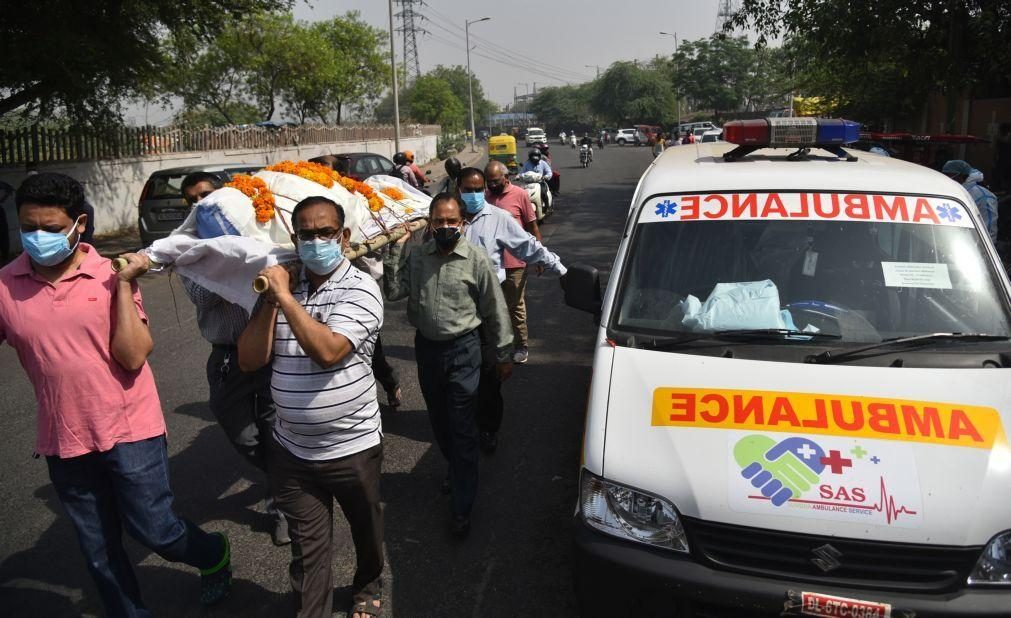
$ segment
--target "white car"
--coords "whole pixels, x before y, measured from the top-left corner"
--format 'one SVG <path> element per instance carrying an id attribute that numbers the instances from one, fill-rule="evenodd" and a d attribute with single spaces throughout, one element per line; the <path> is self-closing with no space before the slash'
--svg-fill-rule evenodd
<path id="1" fill-rule="evenodd" d="M 722 129 L 716 129 L 712 130 L 707 130 L 702 133 L 699 142 L 702 143 L 716 142 L 722 140 L 722 136 L 723 132 Z"/>
<path id="2" fill-rule="evenodd" d="M 697 129 L 701 128 L 705 130 L 713 130 L 721 128 L 709 121 L 702 121 L 700 122 L 683 123 L 679 125 L 679 132 L 683 134 L 687 132 L 693 132 Z"/>
<path id="3" fill-rule="evenodd" d="M 628 144 L 637 145 L 641 142 L 641 134 L 636 129 L 632 128 L 633 129 L 619 129 L 614 138 L 614 142 L 621 146 Z"/>
<path id="4" fill-rule="evenodd" d="M 526 146 L 529 147 L 539 143 L 548 144 L 548 139 L 543 129 L 535 128 L 531 128 L 527 130 L 525 138 Z"/>
<path id="5" fill-rule="evenodd" d="M 770 138 L 770 126 L 724 128 L 727 141 L 670 150 L 647 169 L 636 190 L 604 294 L 595 268 L 570 264 L 564 292 L 568 305 L 592 312 L 598 325 L 586 417 L 575 525 L 576 591 L 584 615 L 652 615 L 652 606 L 664 615 L 1008 616 L 1011 605 L 1011 356 L 1011 284 L 965 188 L 924 166 L 840 148 L 833 121 L 811 121 L 810 134 L 829 136 L 814 144 L 792 125 L 781 138 Z"/>

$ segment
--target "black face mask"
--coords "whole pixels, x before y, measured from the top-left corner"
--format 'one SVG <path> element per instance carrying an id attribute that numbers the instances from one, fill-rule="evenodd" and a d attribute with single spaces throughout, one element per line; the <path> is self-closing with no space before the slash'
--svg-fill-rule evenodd
<path id="1" fill-rule="evenodd" d="M 459 227 L 442 227 L 433 230 L 433 237 L 438 247 L 443 250 L 450 250 L 454 248 L 461 236 L 461 232 Z"/>

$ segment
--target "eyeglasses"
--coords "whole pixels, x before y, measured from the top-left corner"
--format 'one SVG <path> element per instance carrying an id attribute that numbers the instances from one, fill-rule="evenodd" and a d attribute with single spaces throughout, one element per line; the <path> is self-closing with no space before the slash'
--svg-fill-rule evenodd
<path id="1" fill-rule="evenodd" d="M 460 189 L 461 193 L 479 193 L 484 191 L 484 187 L 474 188 L 461 187 Z"/>
<path id="2" fill-rule="evenodd" d="M 312 229 L 300 230 L 294 234 L 300 241 L 309 242 L 317 238 L 326 241 L 332 240 L 339 236 L 342 231 L 341 229 L 327 228 L 316 230 Z"/>

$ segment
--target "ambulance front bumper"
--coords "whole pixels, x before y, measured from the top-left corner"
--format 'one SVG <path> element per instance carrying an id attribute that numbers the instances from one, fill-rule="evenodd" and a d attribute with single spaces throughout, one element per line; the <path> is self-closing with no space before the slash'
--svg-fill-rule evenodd
<path id="1" fill-rule="evenodd" d="M 797 599 L 802 591 L 879 603 L 891 604 L 891 616 L 898 618 L 931 617 L 1011 617 L 1011 589 L 966 588 L 945 594 L 917 594 L 861 588 L 829 586 L 742 574 L 714 569 L 694 561 L 691 557 L 651 548 L 605 535 L 586 526 L 578 515 L 574 518 L 574 573 L 577 601 L 583 616 L 636 615 L 641 612 L 659 612 L 664 615 L 685 616 L 727 616 L 802 615 L 796 602 L 794 610 L 784 611 L 791 597 Z"/>

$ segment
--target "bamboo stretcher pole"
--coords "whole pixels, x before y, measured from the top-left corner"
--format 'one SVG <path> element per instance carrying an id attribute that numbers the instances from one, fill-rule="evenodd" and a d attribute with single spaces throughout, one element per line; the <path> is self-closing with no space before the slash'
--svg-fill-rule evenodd
<path id="1" fill-rule="evenodd" d="M 345 252 L 345 257 L 350 260 L 355 259 L 373 251 L 377 250 L 390 243 L 396 242 L 408 233 L 412 234 L 428 225 L 428 218 L 419 218 L 408 223 L 407 227 L 398 227 L 391 231 L 382 234 L 362 243 L 352 243 L 351 247 Z M 261 295 L 269 289 L 269 281 L 266 277 L 258 276 L 252 283 L 253 290 Z"/>

